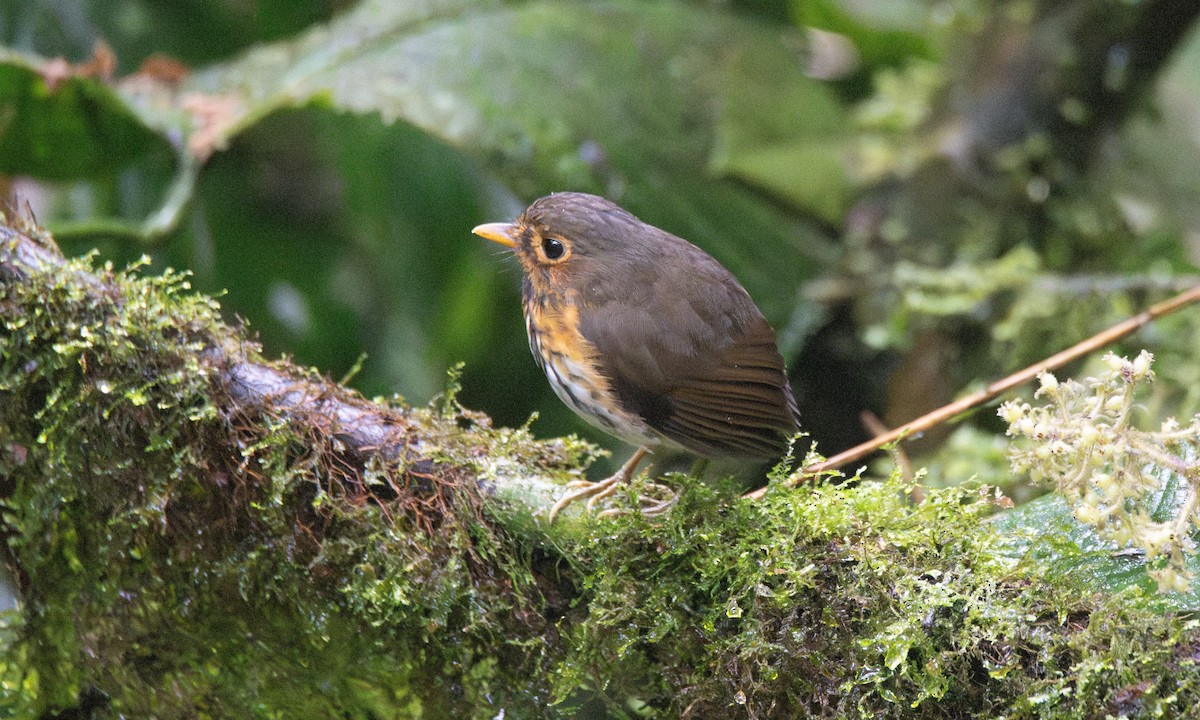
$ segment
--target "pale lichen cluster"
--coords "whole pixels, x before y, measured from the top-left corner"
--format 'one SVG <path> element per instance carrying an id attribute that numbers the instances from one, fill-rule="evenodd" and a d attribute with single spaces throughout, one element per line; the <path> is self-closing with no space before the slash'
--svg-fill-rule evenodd
<path id="1" fill-rule="evenodd" d="M 1108 369 L 1098 377 L 1060 381 L 1048 371 L 1039 375 L 1040 386 L 1034 395 L 1051 401 L 1039 407 L 1017 400 L 1004 403 L 997 412 L 1009 424 L 1008 435 L 1033 441 L 1014 447 L 1010 456 L 1015 472 L 1028 472 L 1035 481 L 1052 484 L 1073 505 L 1075 517 L 1121 547 L 1134 547 L 1143 550 L 1160 590 L 1187 591 L 1192 578 L 1185 568 L 1185 555 L 1196 549 L 1192 533 L 1200 521 L 1198 502 L 1200 469 L 1196 451 L 1200 445 L 1200 415 L 1184 426 L 1171 417 L 1157 430 L 1143 430 L 1133 424 L 1138 387 L 1153 381 L 1152 354 L 1143 350 L 1133 361 L 1110 353 L 1103 360 Z"/>

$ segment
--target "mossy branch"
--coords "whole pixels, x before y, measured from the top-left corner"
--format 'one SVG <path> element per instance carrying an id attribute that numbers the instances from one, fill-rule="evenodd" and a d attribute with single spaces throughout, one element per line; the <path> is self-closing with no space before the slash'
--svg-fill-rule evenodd
<path id="1" fill-rule="evenodd" d="M 148 278 L 63 258 L 34 227 L 0 227 L 0 527 L 21 585 L 22 607 L 0 615 L 0 714 L 49 717 L 66 711 L 140 717 L 304 717 L 561 717 L 1096 717 L 1107 713 L 1176 716 L 1200 702 L 1194 659 L 1200 645 L 1196 623 L 1162 611 L 1153 592 L 1104 593 L 1059 573 L 985 518 L 996 508 L 993 492 L 967 488 L 931 491 L 920 505 L 907 501 L 912 488 L 898 475 L 881 482 L 774 486 L 756 503 L 678 476 L 682 499 L 654 520 L 637 515 L 546 525 L 529 520 L 555 490 L 554 476 L 580 472 L 589 448 L 570 440 L 534 441 L 525 431 L 499 429 L 447 398 L 435 408 L 411 409 L 370 401 L 286 362 L 269 362 L 177 273 Z"/>
<path id="2" fill-rule="evenodd" d="M 588 451 L 582 443 L 566 447 L 564 452 L 538 453 L 549 462 L 542 468 L 526 465 L 494 451 L 452 458 L 446 437 L 473 425 L 490 431 L 490 419 L 464 410 L 452 400 L 441 407 L 446 412 L 418 411 L 369 400 L 287 360 L 266 361 L 256 343 L 245 338 L 243 330 L 227 327 L 212 313 L 202 319 L 175 317 L 180 343 L 143 349 L 163 357 L 148 362 L 173 362 L 169 356 L 196 351 L 196 374 L 207 381 L 216 414 L 227 418 L 272 418 L 286 422 L 310 449 L 323 448 L 331 462 L 322 471 L 353 495 L 369 494 L 377 499 L 395 499 L 403 488 L 417 491 L 426 507 L 446 510 L 445 490 L 496 495 L 531 514 L 551 505 L 564 468 L 563 458 Z M 65 259 L 42 230 L 19 220 L 20 227 L 0 226 L 0 282 L 39 284 L 38 277 L 55 276 L 74 287 L 77 308 L 90 310 L 100 303 L 115 316 L 125 310 L 129 290 L 110 268 L 103 274 L 94 274 Z M 57 319 L 65 331 L 80 322 L 69 315 Z M 85 381 L 90 381 L 86 353 L 80 356 Z M 179 279 L 180 289 L 189 289 L 186 280 Z"/>

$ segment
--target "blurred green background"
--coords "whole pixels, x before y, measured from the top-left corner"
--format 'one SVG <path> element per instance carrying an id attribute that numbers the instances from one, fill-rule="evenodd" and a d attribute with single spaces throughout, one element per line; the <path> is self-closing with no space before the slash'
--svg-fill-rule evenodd
<path id="1" fill-rule="evenodd" d="M 513 426 L 536 414 L 539 436 L 577 432 L 614 446 L 558 403 L 528 353 L 519 303 L 519 268 L 502 250 L 469 234 L 476 223 L 510 219 L 539 194 L 570 189 L 606 194 L 643 218 L 702 245 L 738 275 L 779 332 L 807 425 L 826 455 L 867 437 L 859 413 L 869 409 L 893 427 L 972 386 L 1050 354 L 1193 280 L 1200 224 L 1195 198 L 1200 191 L 1200 51 L 1193 2 L 894 0 L 595 2 L 308 2 L 304 0 L 3 0 L 0 4 L 0 165 L 10 203 L 31 206 L 70 255 L 91 250 L 120 266 L 148 253 L 154 269 L 190 269 L 197 289 L 218 294 L 229 319 L 243 318 L 267 347 L 338 379 L 367 355 L 352 384 L 368 395 L 398 394 L 417 405 L 441 392 L 448 367 L 464 361 L 461 401 Z M 1166 384 L 1149 406 L 1166 415 L 1197 409 L 1196 320 L 1184 315 L 1127 345 L 1155 349 Z M 1004 462 L 992 435 L 1001 425 L 984 410 L 930 469 L 954 482 Z"/>

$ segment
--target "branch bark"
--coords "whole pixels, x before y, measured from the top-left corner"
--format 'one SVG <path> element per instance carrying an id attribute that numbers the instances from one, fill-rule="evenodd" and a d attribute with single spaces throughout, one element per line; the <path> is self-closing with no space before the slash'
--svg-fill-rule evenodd
<path id="1" fill-rule="evenodd" d="M 551 506 L 561 485 L 548 470 L 489 461 L 472 468 L 444 461 L 443 438 L 434 438 L 429 422 L 414 418 L 412 411 L 371 401 L 312 372 L 299 368 L 285 360 L 265 361 L 257 344 L 246 339 L 238 329 L 220 326 L 202 333 L 202 362 L 222 417 L 279 418 L 290 424 L 297 435 L 309 439 L 313 447 L 328 448 L 339 457 L 332 474 L 352 493 L 367 492 L 369 469 L 373 464 L 385 469 L 386 484 L 369 490 L 376 500 L 395 499 L 399 486 L 430 494 L 467 482 L 476 487 L 468 488 L 513 504 L 532 514 Z M 16 226 L 0 225 L 0 289 L 9 284 L 22 282 L 37 274 L 63 272 L 67 263 L 50 238 L 32 224 L 18 219 Z M 122 312 L 123 291 L 111 277 L 72 269 L 69 280 L 94 304 L 111 304 L 113 312 Z M 484 415 L 466 413 L 460 422 L 491 425 Z M 153 348 L 149 352 L 177 353 L 179 348 Z M 551 463 L 560 460 L 552 453 L 547 454 Z"/>

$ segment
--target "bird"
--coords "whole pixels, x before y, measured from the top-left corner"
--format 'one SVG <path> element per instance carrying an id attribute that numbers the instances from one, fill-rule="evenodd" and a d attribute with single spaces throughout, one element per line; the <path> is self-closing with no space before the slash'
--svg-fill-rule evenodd
<path id="1" fill-rule="evenodd" d="M 578 490 L 564 495 L 549 511 L 550 522 L 569 505 L 586 497 L 589 511 L 629 480 L 646 454 L 658 450 L 681 450 L 705 458 L 724 457 L 764 460 L 783 456 L 800 427 L 799 413 L 772 327 L 734 275 L 706 252 L 686 240 L 644 222 L 608 199 L 586 193 L 558 192 L 533 201 L 514 222 L 479 224 L 472 233 L 510 248 L 521 265 L 523 307 L 530 350 L 560 399 L 586 421 L 638 448 L 617 473 L 599 482 L 577 481 Z M 642 512 L 649 516 L 666 510 L 676 499 L 670 492 L 666 500 L 646 499 Z"/>

